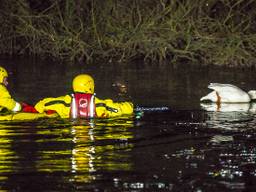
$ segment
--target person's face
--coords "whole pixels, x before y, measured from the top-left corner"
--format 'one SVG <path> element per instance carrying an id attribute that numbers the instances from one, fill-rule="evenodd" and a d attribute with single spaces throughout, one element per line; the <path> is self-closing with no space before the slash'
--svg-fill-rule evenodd
<path id="1" fill-rule="evenodd" d="M 3 81 L 3 83 L 6 87 L 8 85 L 8 81 L 6 76 Z"/>

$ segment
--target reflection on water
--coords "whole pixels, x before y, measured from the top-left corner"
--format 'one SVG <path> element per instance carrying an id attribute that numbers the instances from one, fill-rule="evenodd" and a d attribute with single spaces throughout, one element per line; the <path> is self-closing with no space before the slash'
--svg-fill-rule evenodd
<path id="1" fill-rule="evenodd" d="M 8 135 L 12 134 L 7 130 L 9 129 L 4 129 L 0 128 L 0 136 L 1 140 L 0 141 L 0 145 L 2 146 L 0 150 L 0 172 L 3 172 L 10 173 L 14 171 L 13 168 L 13 160 L 15 159 L 15 155 L 13 151 L 11 149 L 10 138 L 9 140 Z M 1 183 L 6 181 L 8 179 L 7 175 L 1 175 L 0 177 L 0 181 Z"/>
<path id="2" fill-rule="evenodd" d="M 230 112 L 243 112 L 256 113 L 256 103 L 254 102 L 252 103 L 219 103 L 221 104 L 213 103 L 200 103 L 201 108 L 207 111 Z"/>
<path id="3" fill-rule="evenodd" d="M 207 123 L 209 128 L 213 128 L 230 130 L 235 131 L 239 130 L 242 131 L 242 130 L 250 128 L 248 125 L 253 125 L 255 123 L 254 118 L 256 107 L 255 103 L 222 103 L 219 105 L 215 103 L 201 103 L 200 106 L 205 110 L 208 112 L 208 120 L 206 120 L 206 124 Z"/>
<path id="4" fill-rule="evenodd" d="M 133 124 L 133 119 L 130 117 L 119 119 L 106 121 L 106 120 L 77 121 L 49 120 L 42 120 L 38 122 L 20 122 L 2 123 L 0 127 L 1 141 L 0 151 L 1 155 L 0 174 L 1 189 L 28 190 L 36 189 L 36 183 L 46 183 L 45 189 L 61 189 L 62 186 L 55 186 L 58 184 L 63 185 L 63 189 L 68 185 L 70 189 L 77 187 L 83 189 L 82 183 L 90 183 L 102 177 L 102 173 L 110 171 L 110 172 L 121 171 L 125 172 L 131 170 L 132 166 L 132 161 L 129 153 L 134 145 L 128 142 L 133 136 L 129 129 Z M 84 189 L 89 188 L 84 185 Z"/>

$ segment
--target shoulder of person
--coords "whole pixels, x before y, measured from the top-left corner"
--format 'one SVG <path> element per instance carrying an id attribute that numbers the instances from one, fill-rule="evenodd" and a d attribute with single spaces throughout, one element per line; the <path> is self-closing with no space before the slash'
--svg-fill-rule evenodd
<path id="1" fill-rule="evenodd" d="M 0 94 L 9 94 L 9 92 L 7 88 L 5 88 L 7 87 L 2 84 L 0 84 Z"/>

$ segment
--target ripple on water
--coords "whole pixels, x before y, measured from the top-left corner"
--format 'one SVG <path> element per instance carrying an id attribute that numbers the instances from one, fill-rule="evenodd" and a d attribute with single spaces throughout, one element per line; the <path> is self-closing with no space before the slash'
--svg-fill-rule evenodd
<path id="1" fill-rule="evenodd" d="M 224 112 L 188 111 L 178 110 L 153 113 L 147 111 L 139 118 L 127 117 L 112 119 L 81 120 L 77 121 L 57 119 L 40 120 L 31 122 L 8 122 L 0 124 L 0 154 L 0 183 L 3 189 L 24 189 L 33 181 L 29 189 L 36 189 L 36 184 L 44 184 L 44 189 L 49 190 L 75 189 L 80 190 L 104 189 L 113 190 L 128 190 L 189 191 L 193 190 L 200 191 L 210 191 L 213 187 L 218 191 L 233 190 L 245 190 L 255 181 L 256 171 L 255 120 L 254 115 L 242 112 Z"/>

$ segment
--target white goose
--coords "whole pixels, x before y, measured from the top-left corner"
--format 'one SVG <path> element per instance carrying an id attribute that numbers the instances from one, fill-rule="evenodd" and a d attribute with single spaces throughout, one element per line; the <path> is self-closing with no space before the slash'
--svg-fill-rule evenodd
<path id="1" fill-rule="evenodd" d="M 205 96 L 200 99 L 200 101 L 209 101 L 217 103 L 247 103 L 251 101 L 252 100 L 256 99 L 256 90 L 252 90 L 247 93 L 238 87 L 234 85 L 229 84 L 211 83 L 210 83 L 208 87 L 208 88 L 213 90 L 212 92 Z"/>

